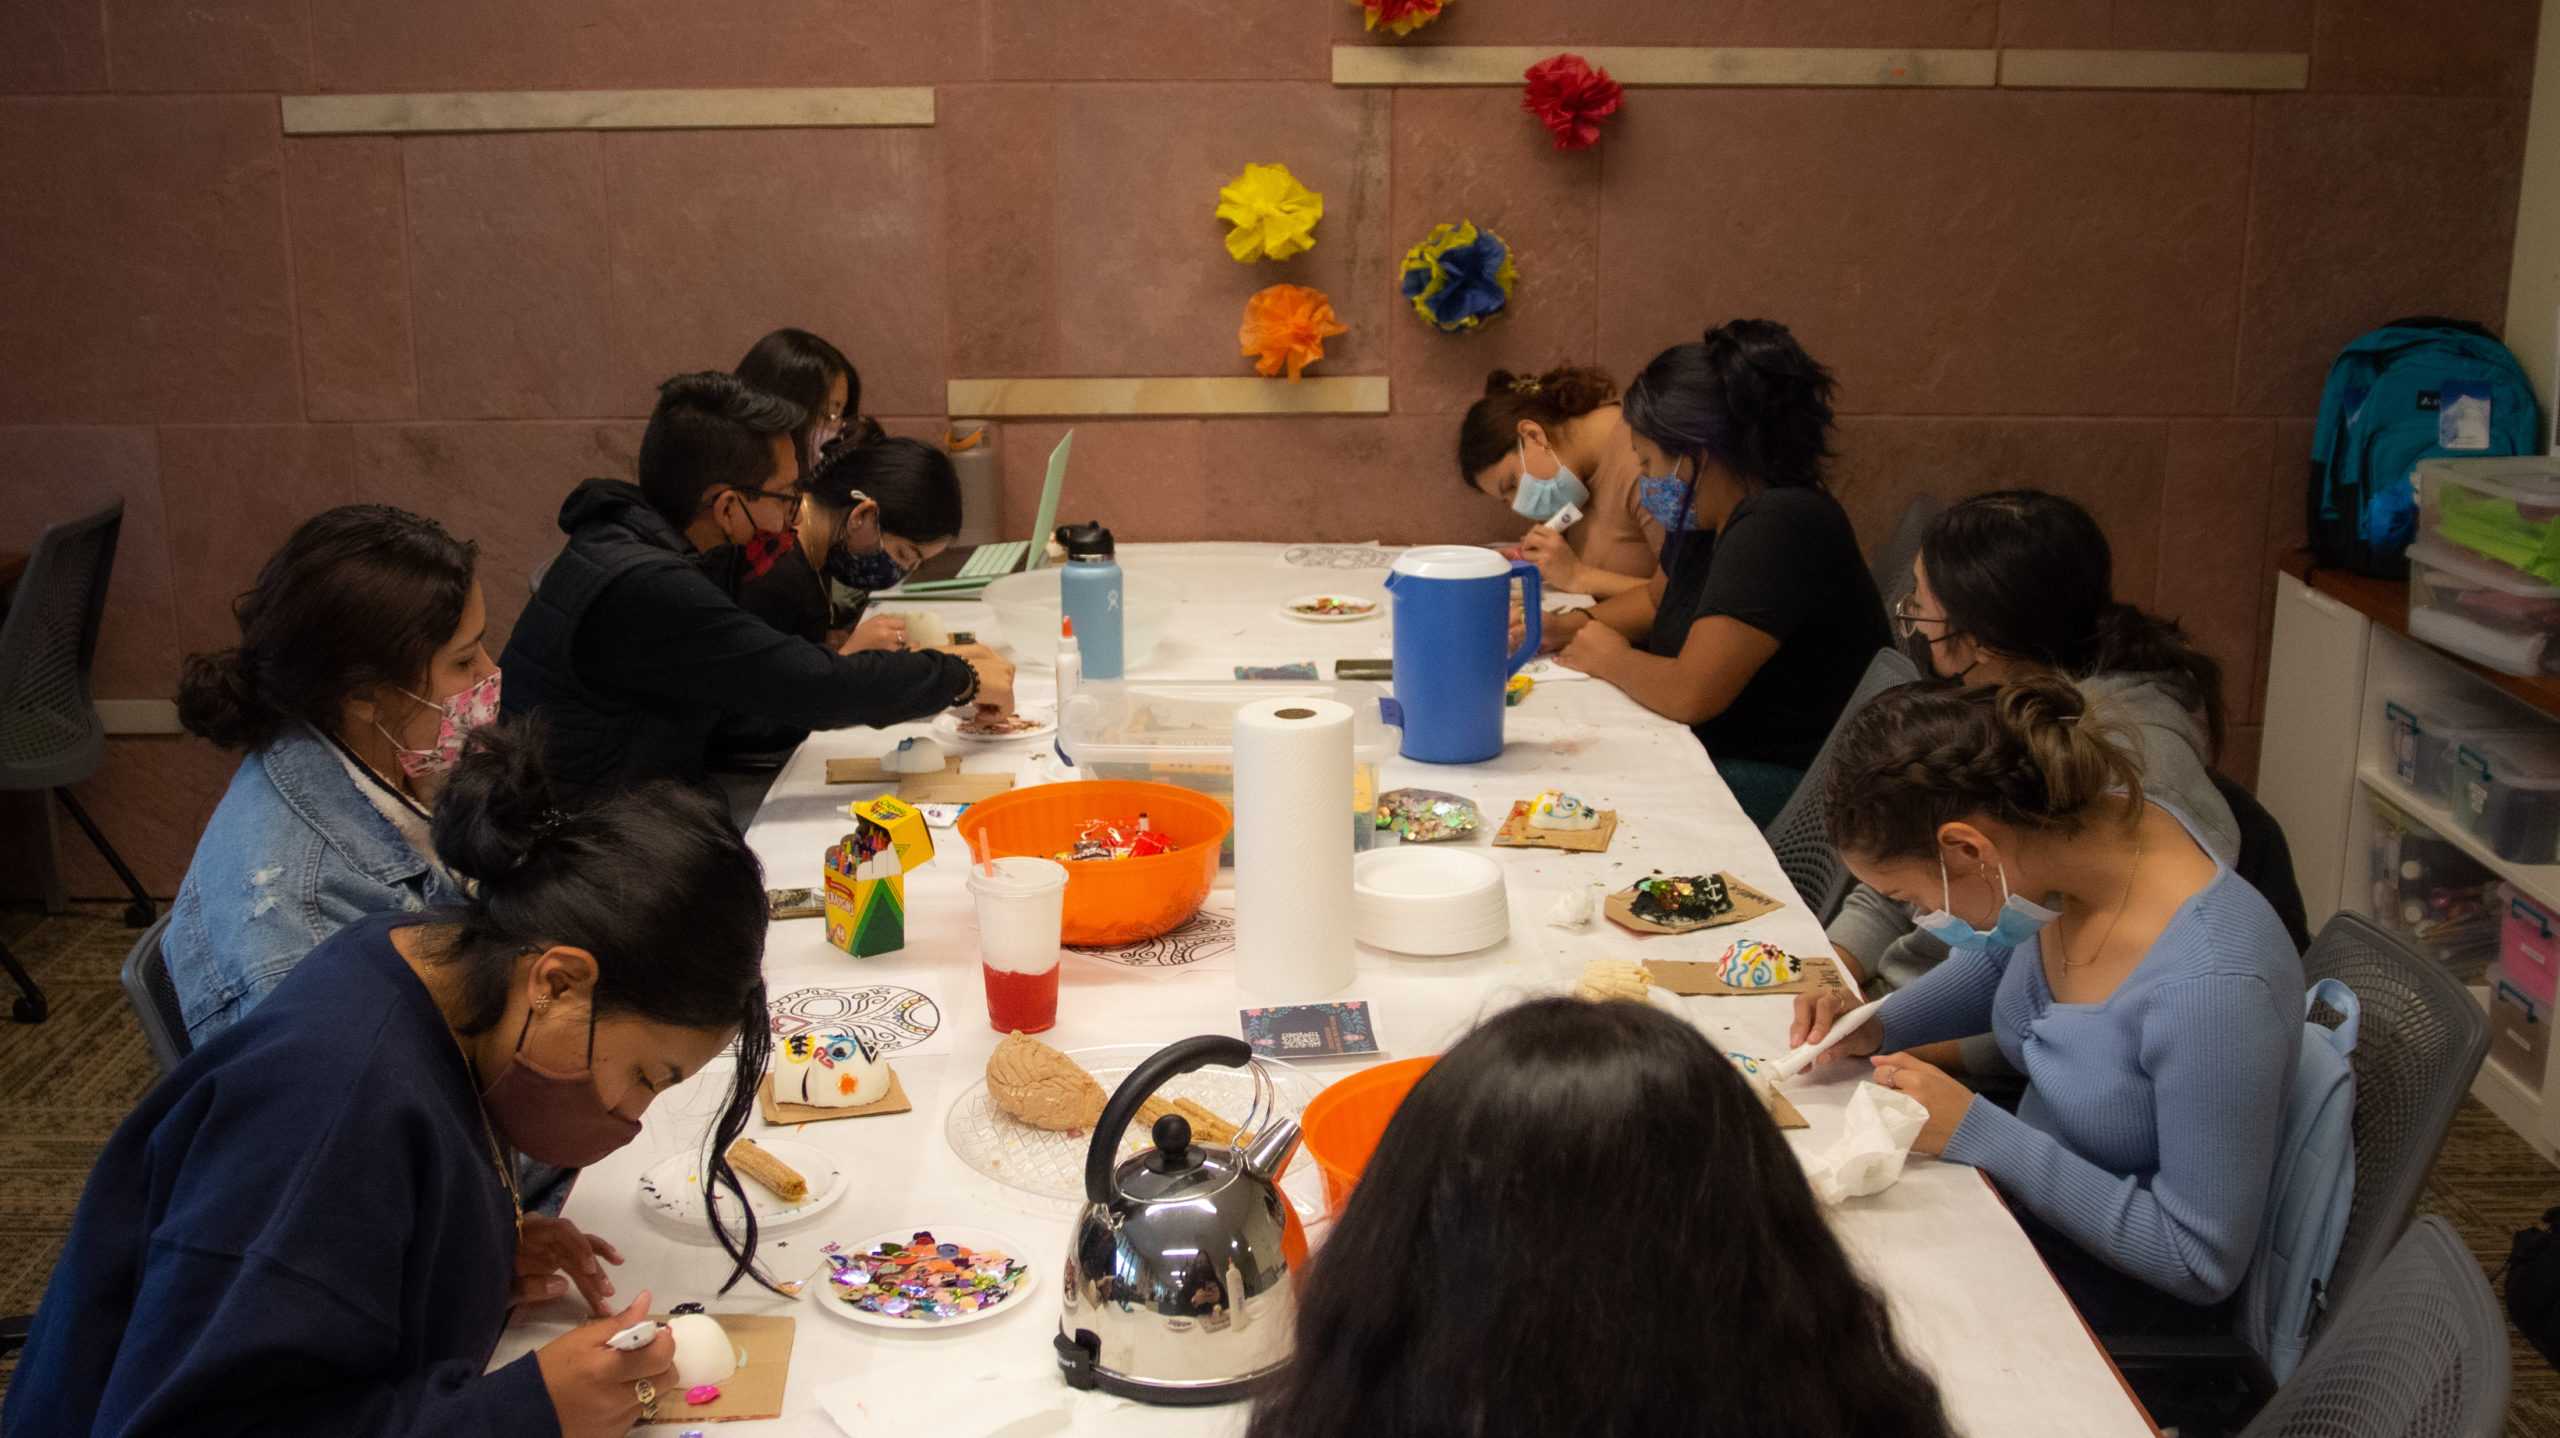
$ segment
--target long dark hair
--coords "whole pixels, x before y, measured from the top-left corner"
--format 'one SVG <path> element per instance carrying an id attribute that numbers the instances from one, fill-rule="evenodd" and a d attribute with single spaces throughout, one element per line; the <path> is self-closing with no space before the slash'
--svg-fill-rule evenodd
<path id="1" fill-rule="evenodd" d="M 475 890 L 455 915 L 459 933 L 436 961 L 460 970 L 464 1034 L 485 1033 L 505 1012 L 517 958 L 557 944 L 583 948 L 597 959 L 595 1010 L 600 1017 L 621 1012 L 688 1029 L 739 1028 L 736 1065 L 710 1148 L 712 1181 L 729 1186 L 744 1217 L 742 1237 L 715 1220 L 715 1235 L 735 1265 L 722 1293 L 748 1274 L 772 1287 L 755 1263 L 758 1224 L 725 1154 L 744 1130 L 769 1055 L 771 1038 L 761 964 L 768 918 L 761 867 L 716 797 L 690 786 L 662 780 L 607 795 L 578 808 L 564 804 L 549 780 L 536 721 L 514 720 L 473 731 L 435 809 L 432 833 L 437 854 L 452 871 L 475 881 Z"/>
<path id="2" fill-rule="evenodd" d="M 1616 382 L 1602 369 L 1561 364 L 1533 376 L 1497 368 L 1488 374 L 1483 395 L 1466 410 L 1457 437 L 1457 461 L 1462 484 L 1477 489 L 1476 476 L 1516 451 L 1520 441 L 1518 426 L 1524 420 L 1537 422 L 1546 431 L 1551 445 L 1562 425 L 1617 400 Z"/>
<path id="3" fill-rule="evenodd" d="M 1548 998 L 1500 1013 L 1444 1055 L 1404 1101 L 1301 1291 L 1294 1361 L 1258 1399 L 1250 1438 L 1362 1438 L 1444 1433 L 1479 1438 L 1652 1438 L 1656 1435 L 1947 1438 L 1951 1432 L 1931 1380 L 1898 1346 L 1883 1302 L 1858 1276 L 1820 1211 L 1797 1160 L 1739 1074 L 1693 1027 L 1646 1005 Z"/>
<path id="4" fill-rule="evenodd" d="M 1924 529 L 1920 553 L 1931 589 L 1947 615 L 1949 632 L 1965 634 L 1990 651 L 2044 665 L 2076 679 L 2102 674 L 2167 675 L 2186 707 L 2203 715 L 2216 753 L 2225 735 L 2220 663 L 2195 648 L 2179 625 L 2113 599 L 2110 546 L 2096 521 L 2080 504 L 2062 496 L 2026 488 L 1979 494 L 1940 512 Z"/>
<path id="5" fill-rule="evenodd" d="M 335 735 L 346 700 L 373 685 L 418 686 L 437 650 L 456 636 L 473 582 L 477 549 L 427 518 L 384 505 L 348 505 L 325 511 L 303 522 L 264 565 L 254 586 L 233 604 L 242 642 L 235 648 L 186 658 L 177 701 L 181 727 L 226 749 L 263 750 L 298 721 Z"/>
<path id="6" fill-rule="evenodd" d="M 909 437 L 880 437 L 831 448 L 804 485 L 811 499 L 833 511 L 849 510 L 859 495 L 877 502 L 883 530 L 922 545 L 956 536 L 964 519 L 958 476 L 947 454 L 934 446 Z"/>
<path id="7" fill-rule="evenodd" d="M 842 420 L 849 428 L 860 413 L 861 379 L 852 362 L 831 342 L 806 330 L 787 327 L 770 332 L 757 341 L 735 367 L 735 376 L 757 389 L 792 402 L 808 415 L 795 435 L 804 467 L 814 464 L 818 458 L 810 436 L 825 409 L 833 381 L 841 375 L 848 389 Z"/>
<path id="8" fill-rule="evenodd" d="M 1808 355 L 1785 325 L 1769 320 L 1736 319 L 1706 331 L 1700 342 L 1673 346 L 1654 358 L 1628 387 L 1622 411 L 1629 427 L 1671 456 L 1714 461 L 1746 482 L 1776 487 L 1820 485 L 1824 479 L 1833 420 L 1834 375 Z"/>
<path id="9" fill-rule="evenodd" d="M 1832 843 L 1840 852 L 1891 860 L 1935 856 L 1938 831 L 1949 822 L 1987 818 L 2028 831 L 2075 833 L 2107 818 L 2131 824 L 2144 804 L 2137 745 L 2064 678 L 2042 675 L 1996 687 L 1925 683 L 1889 690 L 1850 718 L 1835 737 L 1835 758 L 1824 797 Z"/>

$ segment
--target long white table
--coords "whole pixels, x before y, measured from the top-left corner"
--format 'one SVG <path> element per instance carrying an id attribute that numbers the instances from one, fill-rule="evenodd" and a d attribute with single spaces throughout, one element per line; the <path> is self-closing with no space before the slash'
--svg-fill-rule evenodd
<path id="1" fill-rule="evenodd" d="M 907 949 L 862 961 L 829 948 L 815 920 L 776 923 L 766 953 L 769 990 L 898 983 L 930 994 L 940 1012 L 938 1032 L 893 1060 L 915 1105 L 912 1113 L 804 1125 L 787 1136 L 821 1147 L 847 1165 L 855 1187 L 820 1226 L 771 1241 L 764 1256 L 779 1277 L 818 1269 L 820 1243 L 921 1227 L 991 1228 L 1026 1245 L 1038 1284 L 1016 1310 L 952 1331 L 887 1332 L 853 1325 L 750 1286 L 713 1298 L 728 1262 L 718 1249 L 676 1241 L 642 1220 L 636 1180 L 651 1163 L 696 1148 L 728 1078 L 718 1065 L 656 1102 L 639 1141 L 584 1174 L 566 1214 L 618 1243 L 630 1262 L 614 1274 L 624 1296 L 648 1286 L 661 1306 L 701 1298 L 716 1311 L 799 1315 L 785 1416 L 773 1422 L 720 1425 L 713 1434 L 835 1436 L 818 1394 L 834 1387 L 858 1438 L 927 1426 L 947 1434 L 1240 1434 L 1245 1409 L 1153 1409 L 1064 1388 L 1050 1348 L 1072 1208 L 995 1183 L 966 1166 L 943 1136 L 947 1109 L 976 1082 L 999 1036 L 988 1027 L 960 844 L 943 830 L 944 853 L 908 881 Z M 1461 792 L 1497 819 L 1513 800 L 1559 784 L 1622 816 L 1613 847 L 1601 856 L 1484 848 L 1506 867 L 1514 930 L 1502 946 L 1458 959 L 1411 959 L 1363 949 L 1350 996 L 1369 1000 L 1388 1058 L 1439 1052 L 1482 1017 L 1524 996 L 1567 989 L 1588 959 L 1702 951 L 1746 935 L 1798 952 L 1828 952 L 1815 918 L 1799 905 L 1707 937 L 1642 940 L 1600 919 L 1575 932 L 1543 922 L 1557 895 L 1586 880 L 1618 886 L 1652 869 L 1729 872 L 1772 894 L 1793 897 L 1774 857 L 1688 733 L 1595 681 L 1542 683 L 1508 718 L 1507 749 L 1495 762 L 1455 768 L 1393 761 L 1383 782 Z M 1889 1302 L 1902 1340 L 1936 1374 L 1958 1428 L 1969 1435 L 2147 1435 L 2153 1432 L 1995 1194 L 1974 1170 L 1915 1158 L 1895 1188 L 1833 1210 L 1836 1230 Z M 1301 625 L 1278 612 L 1287 597 L 1312 592 L 1382 592 L 1383 567 L 1304 567 L 1359 557 L 1263 544 L 1128 546 L 1122 563 L 1174 579 L 1190 598 L 1141 677 L 1228 678 L 1234 663 L 1269 663 L 1386 655 L 1388 624 Z M 1235 1032 L 1242 998 L 1227 958 L 1181 968 L 1133 969 L 1070 953 L 1064 964 L 1056 1047 L 1167 1042 L 1193 1033 Z M 842 806 L 877 790 L 824 785 L 826 758 L 879 754 L 922 726 L 813 735 L 781 772 L 748 835 L 775 886 L 816 883 L 821 850 L 851 827 Z M 1686 1013 L 1722 1047 L 1764 1055 L 1782 1052 L 1791 1004 L 1784 998 L 1687 998 Z M 1801 1155 L 1816 1152 L 1836 1135 L 1854 1076 L 1790 1088 L 1812 1127 L 1789 1136 Z M 579 1320 L 574 1300 L 519 1319 L 496 1356 L 502 1363 Z M 1035 743 L 973 754 L 969 768 L 1014 769 Z M 935 604 L 956 627 L 993 627 L 978 605 Z M 1022 702 L 1047 703 L 1049 678 L 1025 672 Z M 691 1427 L 671 1397 L 656 1433 Z M 1315 1067 L 1323 1082 L 1350 1070 L 1339 1063 Z"/>

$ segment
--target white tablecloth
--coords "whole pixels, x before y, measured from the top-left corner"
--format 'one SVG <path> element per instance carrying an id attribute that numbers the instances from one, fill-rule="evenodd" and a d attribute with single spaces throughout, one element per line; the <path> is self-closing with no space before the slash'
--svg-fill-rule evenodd
<path id="1" fill-rule="evenodd" d="M 630 1262 L 614 1274 L 625 1296 L 648 1286 L 661 1306 L 693 1298 L 725 1311 L 800 1315 L 785 1417 L 711 1431 L 833 1438 L 818 1394 L 849 1379 L 857 1438 L 926 1426 L 941 1433 L 1241 1433 L 1244 1409 L 1150 1409 L 1064 1388 L 1050 1346 L 1071 1209 L 981 1178 L 944 1140 L 945 1111 L 976 1081 L 999 1035 L 988 1028 L 960 846 L 945 830 L 946 852 L 908 881 L 907 949 L 860 961 L 829 948 L 816 920 L 777 923 L 767 953 L 768 988 L 777 996 L 805 986 L 901 983 L 926 991 L 941 1010 L 934 1038 L 895 1057 L 914 1112 L 803 1126 L 789 1136 L 836 1154 L 854 1188 L 819 1226 L 769 1241 L 765 1260 L 784 1278 L 817 1269 L 820 1243 L 921 1227 L 991 1228 L 1026 1245 L 1038 1285 L 1018 1309 L 956 1331 L 879 1332 L 745 1287 L 714 1299 L 728 1262 L 718 1249 L 675 1241 L 642 1220 L 636 1180 L 648 1165 L 697 1145 L 728 1077 L 718 1065 L 657 1101 L 640 1140 L 584 1174 L 566 1214 L 619 1243 Z M 1614 846 L 1603 856 L 1488 849 L 1505 867 L 1514 918 L 1510 940 L 1480 955 L 1424 961 L 1363 950 L 1351 996 L 1368 1000 L 1389 1058 L 1438 1052 L 1483 1016 L 1525 995 L 1568 988 L 1585 960 L 1759 937 L 1796 952 L 1827 952 L 1815 918 L 1798 905 L 1701 939 L 1643 941 L 1602 920 L 1572 933 L 1542 922 L 1557 894 L 1586 879 L 1619 886 L 1651 869 L 1729 872 L 1775 895 L 1792 894 L 1773 856 L 1689 735 L 1597 682 L 1548 682 L 1508 714 L 1507 749 L 1496 762 L 1456 768 L 1393 761 L 1383 781 L 1465 793 L 1496 819 L 1516 799 L 1558 784 L 1622 815 Z M 1937 1376 L 1959 1429 L 1971 1435 L 2144 1435 L 2151 1432 L 2014 1222 L 1975 1170 L 1915 1159 L 1895 1188 L 1834 1210 L 1839 1234 L 1889 1300 L 1901 1338 Z M 1383 568 L 1304 567 L 1343 554 L 1263 544 L 1128 546 L 1122 563 L 1176 579 L 1191 598 L 1141 677 L 1227 678 L 1234 663 L 1268 663 L 1386 655 L 1388 624 L 1303 625 L 1279 614 L 1281 600 L 1311 591 L 1378 592 Z M 1064 1049 L 1236 1031 L 1241 998 L 1227 959 L 1181 969 L 1133 970 L 1070 953 L 1052 1043 Z M 825 758 L 879 754 L 922 726 L 816 734 L 783 769 L 748 835 L 775 886 L 816 883 L 820 851 L 849 828 L 841 806 L 877 790 L 824 786 Z M 1783 1051 L 1789 1000 L 1690 998 L 1686 1011 L 1720 1046 L 1768 1056 Z M 1801 1154 L 1817 1151 L 1836 1132 L 1853 1080 L 1841 1078 L 1789 1090 L 1813 1126 L 1790 1136 Z M 547 1341 L 579 1316 L 572 1301 L 517 1322 L 496 1361 Z M 969 768 L 1011 769 L 1034 744 L 973 754 Z M 934 604 L 957 627 L 991 628 L 977 605 Z M 1023 703 L 1048 701 L 1046 674 L 1024 677 Z M 1339 1062 L 1315 1068 L 1323 1082 L 1348 1071 Z"/>

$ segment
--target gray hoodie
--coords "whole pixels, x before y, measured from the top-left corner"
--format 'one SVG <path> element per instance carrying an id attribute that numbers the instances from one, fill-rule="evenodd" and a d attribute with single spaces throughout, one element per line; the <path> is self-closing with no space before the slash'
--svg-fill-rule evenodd
<path id="1" fill-rule="evenodd" d="M 2238 857 L 2239 825 L 2207 772 L 2208 731 L 2199 718 L 2186 708 L 2170 675 L 2106 673 L 2077 681 L 2093 707 L 2115 722 L 2133 727 L 2139 735 L 2145 794 L 2182 814 L 2217 860 L 2231 865 Z M 1912 906 L 1894 901 L 1861 884 L 1854 887 L 1826 933 L 1834 947 L 1855 954 L 1868 975 L 1869 998 L 1906 986 L 1947 957 L 1946 945 L 1914 927 Z M 2008 1067 L 1985 1037 L 1965 1043 L 1967 1066 L 1975 1072 L 2004 1070 Z"/>

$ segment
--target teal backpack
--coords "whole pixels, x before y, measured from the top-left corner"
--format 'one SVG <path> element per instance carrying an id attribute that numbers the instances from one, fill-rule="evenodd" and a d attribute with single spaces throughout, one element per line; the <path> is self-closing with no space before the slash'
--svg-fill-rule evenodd
<path id="1" fill-rule="evenodd" d="M 2327 1290 L 2349 1220 L 2355 1185 L 2354 1117 L 2357 1087 L 2351 1061 L 2361 1011 L 2354 991 L 2337 979 L 2324 979 L 2306 994 L 2304 1037 L 2291 1087 L 2265 1218 L 2236 1309 L 2238 1333 L 2263 1359 L 2279 1384 L 2292 1376 L 2327 1305 Z M 2334 1030 L 2308 1017 L 2315 1005 L 2325 1005 L 2343 1017 Z"/>
<path id="2" fill-rule="evenodd" d="M 2318 564 L 2392 579 L 2406 577 L 2405 547 L 2415 537 L 2417 508 L 2413 471 L 2420 460 L 2439 456 L 2498 457 L 2538 451 L 2541 419 L 2535 388 L 2510 350 L 2478 324 L 2435 317 L 2399 319 L 2361 336 L 2343 350 L 2328 374 L 2314 437 L 2308 500 L 2309 531 Z"/>

